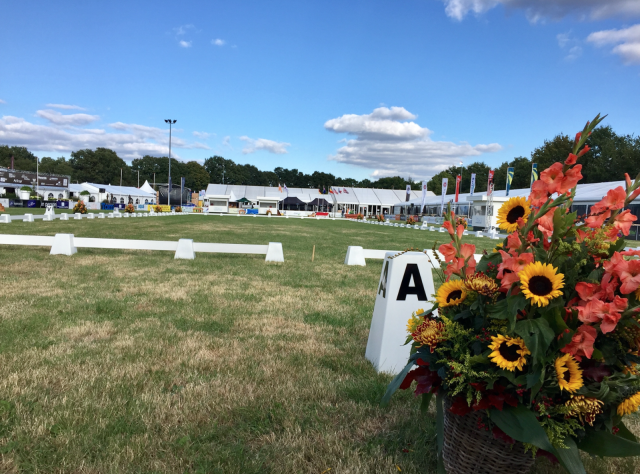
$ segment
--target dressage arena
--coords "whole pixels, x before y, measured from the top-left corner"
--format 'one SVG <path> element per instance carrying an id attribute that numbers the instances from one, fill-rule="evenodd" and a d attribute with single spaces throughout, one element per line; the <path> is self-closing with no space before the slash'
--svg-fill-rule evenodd
<path id="1" fill-rule="evenodd" d="M 446 233 L 332 220 L 175 215 L 158 218 L 115 218 L 24 222 L 16 220 L 0 227 L 0 235 L 38 235 L 73 234 L 76 238 L 170 241 L 266 246 L 271 242 L 282 243 L 284 262 L 268 262 L 263 254 L 195 252 L 195 259 L 174 259 L 174 251 L 79 247 L 74 255 L 50 255 L 50 246 L 0 245 L 0 472 L 113 473 L 117 472 L 322 473 L 424 473 L 425 466 L 436 466 L 434 414 L 420 415 L 418 403 L 406 403 L 414 394 L 399 392 L 387 409 L 378 405 L 391 376 L 376 373 L 364 356 L 382 261 L 370 259 L 365 267 L 344 265 L 347 248 L 404 250 L 408 248 L 429 249 L 449 240 Z M 638 472 L 633 459 L 608 461 L 586 460 L 588 473 Z M 489 251 L 500 241 L 468 235 L 464 240 L 477 246 L 476 252 Z M 561 472 L 544 460 L 537 460 L 533 473 Z"/>

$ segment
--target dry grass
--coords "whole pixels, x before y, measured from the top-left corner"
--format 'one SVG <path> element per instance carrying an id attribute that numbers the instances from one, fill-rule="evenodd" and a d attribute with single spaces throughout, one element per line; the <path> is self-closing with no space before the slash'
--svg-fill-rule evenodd
<path id="1" fill-rule="evenodd" d="M 421 416 L 411 394 L 401 392 L 389 409 L 381 409 L 378 403 L 390 378 L 376 374 L 364 356 L 380 265 L 372 261 L 366 268 L 342 265 L 347 245 L 398 249 L 433 246 L 429 233 L 361 226 L 351 223 L 307 221 L 292 219 L 205 218 L 193 216 L 150 220 L 57 222 L 50 226 L 18 224 L 1 228 L 4 233 L 72 232 L 76 235 L 160 239 L 192 238 L 197 241 L 248 243 L 283 242 L 286 262 L 281 265 L 266 265 L 261 257 L 201 254 L 193 261 L 174 261 L 170 253 L 105 251 L 81 249 L 75 257 L 49 256 L 46 249 L 1 248 L 0 363 L 0 472 L 115 473 L 126 472 L 323 473 L 339 474 L 435 472 L 433 415 Z M 589 472 L 634 472 L 635 464 L 594 462 Z M 556 472 L 542 463 L 537 463 L 536 473 Z M 316 244 L 316 260 L 311 264 L 311 247 Z"/>

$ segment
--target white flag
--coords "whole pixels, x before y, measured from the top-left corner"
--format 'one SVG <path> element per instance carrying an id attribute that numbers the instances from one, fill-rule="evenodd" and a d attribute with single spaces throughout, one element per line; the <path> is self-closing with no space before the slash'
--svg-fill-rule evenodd
<path id="1" fill-rule="evenodd" d="M 471 175 L 470 192 L 470 196 L 473 196 L 475 187 L 476 175 L 477 174 L 473 173 Z"/>
<path id="2" fill-rule="evenodd" d="M 441 210 L 441 214 L 445 213 L 444 212 L 444 208 L 445 196 L 447 192 L 448 180 L 448 178 L 443 178 L 442 181 L 442 191 Z"/>
<path id="3" fill-rule="evenodd" d="M 424 211 L 425 202 L 426 198 L 427 190 L 427 181 L 422 181 L 422 197 L 420 213 L 423 213 Z"/>

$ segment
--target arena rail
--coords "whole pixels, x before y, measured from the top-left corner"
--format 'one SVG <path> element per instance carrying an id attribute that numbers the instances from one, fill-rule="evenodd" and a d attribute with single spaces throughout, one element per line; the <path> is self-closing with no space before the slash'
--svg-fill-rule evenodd
<path id="1" fill-rule="evenodd" d="M 344 265 L 351 265 L 366 266 L 366 259 L 384 260 L 386 253 L 391 252 L 395 254 L 404 252 L 400 250 L 390 250 L 364 249 L 359 246 L 349 246 L 346 255 Z M 439 252 L 435 252 L 431 249 L 425 249 L 424 251 L 429 258 L 435 261 L 438 259 L 444 259 L 444 256 Z M 481 254 L 473 254 L 476 261 L 480 260 L 482 256 Z"/>
<path id="2" fill-rule="evenodd" d="M 9 245 L 19 245 L 51 247 L 50 255 L 65 255 L 70 256 L 76 253 L 78 248 L 133 250 L 175 251 L 174 259 L 194 259 L 196 253 L 225 253 L 248 254 L 260 254 L 265 255 L 265 262 L 284 262 L 282 243 L 276 242 L 271 242 L 267 245 L 205 243 L 195 242 L 191 239 L 181 239 L 177 241 L 164 241 L 121 239 L 89 238 L 76 237 L 72 234 L 57 234 L 53 237 L 49 236 L 15 235 L 6 235 L 0 235 L 0 244 Z"/>

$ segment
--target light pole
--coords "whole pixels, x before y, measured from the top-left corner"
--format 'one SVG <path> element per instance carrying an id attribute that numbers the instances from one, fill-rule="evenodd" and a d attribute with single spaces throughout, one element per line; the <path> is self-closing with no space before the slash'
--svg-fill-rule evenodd
<path id="1" fill-rule="evenodd" d="M 168 204 L 170 207 L 170 194 L 172 189 L 171 182 L 171 135 L 172 125 L 176 123 L 177 121 L 178 120 L 166 119 L 165 118 L 165 123 L 168 123 L 170 127 L 170 132 L 169 153 L 169 162 L 168 183 Z"/>

